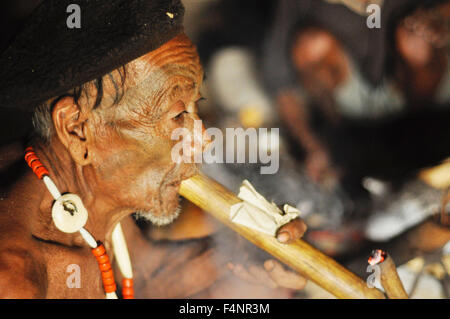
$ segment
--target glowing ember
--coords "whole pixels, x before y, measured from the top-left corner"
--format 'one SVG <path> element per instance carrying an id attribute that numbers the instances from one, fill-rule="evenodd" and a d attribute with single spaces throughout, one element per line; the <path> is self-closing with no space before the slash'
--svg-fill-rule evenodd
<path id="1" fill-rule="evenodd" d="M 374 250 L 369 258 L 368 263 L 371 265 L 375 265 L 381 263 L 385 260 L 387 253 L 379 249 L 378 250 Z"/>

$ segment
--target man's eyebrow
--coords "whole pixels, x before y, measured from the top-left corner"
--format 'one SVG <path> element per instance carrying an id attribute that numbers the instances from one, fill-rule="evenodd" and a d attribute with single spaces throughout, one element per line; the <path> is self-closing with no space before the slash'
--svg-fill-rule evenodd
<path id="1" fill-rule="evenodd" d="M 181 94 L 184 92 L 194 90 L 197 86 L 197 85 L 196 81 L 193 80 L 182 84 L 177 84 L 170 88 L 168 96 L 171 98 L 177 95 L 177 94 Z"/>

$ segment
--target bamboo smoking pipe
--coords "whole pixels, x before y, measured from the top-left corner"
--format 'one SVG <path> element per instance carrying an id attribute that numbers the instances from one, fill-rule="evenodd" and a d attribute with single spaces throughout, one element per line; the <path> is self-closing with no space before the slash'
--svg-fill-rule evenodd
<path id="1" fill-rule="evenodd" d="M 360 278 L 329 257 L 302 240 L 287 245 L 279 243 L 277 239 L 241 225 L 234 223 L 229 219 L 229 212 L 231 206 L 242 201 L 237 196 L 220 184 L 209 177 L 199 174 L 181 183 L 179 193 L 184 197 L 212 215 L 221 222 L 257 246 L 308 278 L 337 297 L 347 299 L 384 299 L 384 294 L 376 288 L 371 288 Z"/>
<path id="2" fill-rule="evenodd" d="M 369 259 L 369 264 L 374 265 L 379 265 L 380 269 L 380 280 L 383 287 L 387 295 L 391 299 L 409 299 L 408 295 L 405 290 L 398 274 L 396 266 L 392 258 L 385 252 L 381 250 L 376 250 L 372 252 L 372 255 Z"/>

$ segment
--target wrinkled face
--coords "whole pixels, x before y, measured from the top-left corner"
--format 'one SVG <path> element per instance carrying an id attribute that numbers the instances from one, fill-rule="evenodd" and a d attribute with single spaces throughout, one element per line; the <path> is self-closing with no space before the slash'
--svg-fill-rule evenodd
<path id="1" fill-rule="evenodd" d="M 99 192 L 99 196 L 103 196 L 115 206 L 130 208 L 157 224 L 168 224 L 178 215 L 178 189 L 181 181 L 195 174 L 197 167 L 193 164 L 177 164 L 172 160 L 171 149 L 178 142 L 170 138 L 174 129 L 186 127 L 192 132 L 194 119 L 198 119 L 196 112 L 196 103 L 200 98 L 199 91 L 203 77 L 203 73 L 195 47 L 185 34 L 181 34 L 157 49 L 133 61 L 126 66 L 125 93 L 118 105 L 102 108 L 94 113 L 88 122 L 92 136 L 91 157 Z M 104 83 L 106 96 L 113 88 L 112 83 Z"/>

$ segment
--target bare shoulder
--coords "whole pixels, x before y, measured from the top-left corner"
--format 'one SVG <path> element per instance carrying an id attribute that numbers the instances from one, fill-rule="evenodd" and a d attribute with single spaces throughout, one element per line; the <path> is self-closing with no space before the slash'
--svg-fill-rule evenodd
<path id="1" fill-rule="evenodd" d="M 27 219 L 23 217 L 27 212 L 14 207 L 18 200 L 10 196 L 11 194 L 1 192 L 1 186 L 4 186 L 5 174 L 9 176 L 10 166 L 22 157 L 20 144 L 16 143 L 8 146 L 0 148 L 0 175 L 1 179 L 0 186 L 0 298 L 44 298 L 46 293 L 46 267 L 39 249 L 29 233 Z"/>
<path id="2" fill-rule="evenodd" d="M 29 298 L 45 298 L 46 292 L 46 271 L 45 266 L 38 254 L 32 250 L 25 247 L 24 243 L 6 246 L 4 242 L 0 247 L 0 298 L 4 299 Z"/>

